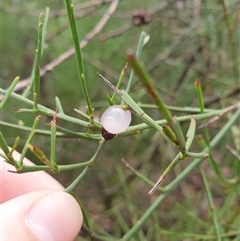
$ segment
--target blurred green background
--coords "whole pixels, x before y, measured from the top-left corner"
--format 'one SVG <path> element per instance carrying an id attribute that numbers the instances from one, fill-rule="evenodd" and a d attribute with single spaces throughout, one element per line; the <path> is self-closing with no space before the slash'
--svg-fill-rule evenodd
<path id="1" fill-rule="evenodd" d="M 126 62 L 126 52 L 135 51 L 141 31 L 145 31 L 151 38 L 143 50 L 141 60 L 155 81 L 155 86 L 168 105 L 183 107 L 198 107 L 194 83 L 198 78 L 202 85 L 206 107 L 220 109 L 235 103 L 239 100 L 239 25 L 240 3 L 236 0 L 221 1 L 215 0 L 186 0 L 166 1 L 162 0 L 134 1 L 120 0 L 116 10 L 103 28 L 83 49 L 83 54 L 89 95 L 98 116 L 109 106 L 105 97 L 106 91 L 112 93 L 97 75 L 98 71 L 115 85 L 120 73 Z M 137 135 L 117 138 L 106 143 L 94 165 L 77 189 L 77 194 L 90 216 L 96 230 L 105 231 L 119 237 L 127 231 L 145 211 L 156 197 L 157 193 L 152 196 L 148 196 L 149 187 L 134 177 L 121 162 L 121 158 L 125 159 L 154 183 L 177 153 L 175 149 L 156 134 L 153 130 L 149 129 Z M 41 63 L 42 68 L 73 46 L 65 8 L 64 1 L 54 1 L 4 0 L 1 4 L 1 87 L 6 89 L 17 75 L 26 80 L 31 74 L 37 41 L 38 16 L 46 7 L 50 7 L 50 17 L 48 21 L 46 42 Z M 212 224 L 203 183 L 197 168 L 171 193 L 143 227 L 144 239 L 140 236 L 132 240 L 191 240 L 178 235 L 182 233 L 206 233 Z M 41 92 L 40 103 L 55 110 L 55 96 L 60 97 L 65 113 L 77 117 L 74 107 L 85 111 L 85 103 L 78 76 L 75 56 L 72 56 L 41 78 Z M 229 222 L 239 204 L 236 190 L 231 198 L 232 187 L 223 183 L 205 161 L 203 167 L 209 177 L 216 208 L 220 209 L 229 197 L 230 203 L 226 217 L 219 217 L 225 232 L 239 230 L 239 217 Z M 88 161 L 97 148 L 97 141 L 70 139 L 57 139 L 57 158 L 59 164 L 75 163 Z M 107 10 L 111 1 L 97 1 L 74 1 L 76 11 L 79 36 L 82 40 L 93 29 Z M 212 152 L 213 157 L 227 178 L 231 178 L 239 174 L 239 163 L 225 146 L 229 145 L 239 149 L 239 130 L 236 126 Z M 20 103 L 10 100 L 2 112 L 1 119 L 15 124 L 22 120 L 26 126 L 31 126 L 35 116 L 28 114 L 16 114 L 14 109 L 25 107 Z M 19 152 L 24 144 L 28 133 L 2 126 L 0 127 L 10 146 L 17 136 L 21 137 Z M 136 81 L 129 93 L 136 102 L 152 103 L 141 84 Z M 33 143 L 43 149 L 46 155 L 50 156 L 50 138 L 35 135 Z M 65 186 L 69 185 L 80 171 L 79 170 L 53 175 Z M 228 114 L 209 127 L 210 138 L 214 137 L 232 115 Z M 168 184 L 192 160 L 187 160 L 176 168 L 166 181 Z M 68 122 L 58 121 L 61 126 L 77 131 L 87 131 Z M 156 109 L 144 109 L 154 119 L 162 119 Z M 126 87 L 131 68 L 126 69 L 122 89 Z M 143 22 L 138 26 L 134 25 L 134 18 L 137 14 Z M 47 129 L 46 124 L 51 121 L 43 116 L 41 127 Z M 89 240 L 84 230 L 78 240 Z M 194 146 L 195 151 L 200 151 L 202 147 L 196 142 Z M 35 162 L 40 163 L 29 152 L 28 157 Z M 187 115 L 185 112 L 173 112 L 176 116 Z M 226 240 L 238 240 L 239 236 L 223 239 Z M 183 130 L 187 130 L 188 124 L 182 123 Z M 142 123 L 134 117 L 133 124 Z M 161 227 L 154 231 L 154 225 Z M 197 134 L 202 134 L 202 130 L 197 130 Z M 198 125 L 203 124 L 199 120 Z"/>

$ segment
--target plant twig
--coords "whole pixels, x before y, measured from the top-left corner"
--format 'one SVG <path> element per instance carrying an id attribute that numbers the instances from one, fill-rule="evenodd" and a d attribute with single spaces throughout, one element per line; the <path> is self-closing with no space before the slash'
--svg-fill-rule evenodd
<path id="1" fill-rule="evenodd" d="M 43 35 L 43 29 L 44 13 L 42 12 L 39 16 L 38 36 L 38 41 L 37 46 L 36 53 L 33 70 L 33 77 L 32 81 L 33 83 L 33 88 L 34 110 L 37 111 L 38 109 L 39 94 L 40 88 L 40 62 L 42 54 Z"/>
<path id="2" fill-rule="evenodd" d="M 165 187 L 166 188 L 166 192 L 159 195 L 152 204 L 146 211 L 134 226 L 122 237 L 121 241 L 127 241 L 131 239 L 141 228 L 146 221 L 153 212 L 163 201 L 169 194 L 172 191 L 178 186 L 185 177 L 191 173 L 193 169 L 197 167 L 202 161 L 202 159 L 196 159 L 190 163 L 172 182 Z M 225 137 L 226 134 L 233 124 L 239 119 L 240 115 L 240 109 L 238 109 L 231 118 L 217 134 L 211 141 L 209 147 L 207 147 L 202 151 L 204 152 L 208 152 L 209 148 L 213 148 L 218 144 L 221 139 Z"/>
<path id="3" fill-rule="evenodd" d="M 200 165 L 199 168 L 199 169 L 203 180 L 207 195 L 210 209 L 211 214 L 215 230 L 216 237 L 216 241 L 221 241 L 221 235 L 220 228 L 221 230 L 220 224 L 219 224 L 217 215 L 215 207 L 213 200 L 212 194 L 210 188 L 207 178 L 204 172 L 204 171 Z"/>
<path id="4" fill-rule="evenodd" d="M 79 43 L 79 39 L 76 21 L 74 13 L 74 6 L 71 0 L 65 0 L 66 7 L 68 15 L 68 18 L 71 30 L 74 46 L 77 62 L 77 67 L 80 80 L 82 89 L 86 103 L 87 103 L 87 111 L 91 119 L 92 118 L 93 120 L 93 110 L 91 102 L 89 96 L 87 88 L 87 83 L 86 78 L 83 61 L 82 57 L 81 50 Z"/>
<path id="5" fill-rule="evenodd" d="M 176 136 L 177 145 L 180 151 L 183 153 L 185 152 L 185 140 L 180 126 L 178 120 L 174 117 L 171 116 L 171 112 L 167 109 L 163 100 L 160 95 L 155 89 L 153 83 L 153 81 L 149 74 L 147 73 L 134 54 L 128 54 L 127 58 L 128 62 L 133 69 L 138 78 L 145 88 L 146 90 L 152 98 L 156 105 L 157 105 L 160 112 L 167 121 L 171 127 L 172 130 Z"/>
<path id="6" fill-rule="evenodd" d="M 85 38 L 80 41 L 80 46 L 82 50 L 98 33 L 99 33 L 106 24 L 118 6 L 119 0 L 113 0 L 110 5 L 108 9 L 104 14 L 100 20 L 95 26 L 85 37 Z M 47 73 L 51 71 L 56 67 L 74 55 L 75 51 L 74 48 L 72 48 L 63 53 L 57 58 L 41 68 L 40 73 L 40 77 L 42 77 Z M 31 77 L 27 77 L 29 78 L 24 79 L 18 83 L 18 85 L 14 88 L 14 92 L 19 92 L 26 88 L 26 86 L 30 83 L 31 79 Z M 0 96 L 1 100 L 2 96 Z"/>
<path id="7" fill-rule="evenodd" d="M 18 82 L 19 82 L 20 78 L 19 76 L 15 78 L 10 86 L 6 92 L 5 96 L 3 98 L 0 103 L 0 110 L 1 110 L 7 101 L 14 89 Z"/>
<path id="8" fill-rule="evenodd" d="M 65 191 L 69 193 L 74 191 L 74 190 L 76 187 L 81 181 L 87 173 L 91 167 L 94 163 L 102 147 L 105 142 L 105 141 L 103 138 L 99 143 L 99 145 L 96 151 L 92 157 L 89 161 L 89 165 L 84 168 L 84 169 L 78 176 L 65 190 Z"/>

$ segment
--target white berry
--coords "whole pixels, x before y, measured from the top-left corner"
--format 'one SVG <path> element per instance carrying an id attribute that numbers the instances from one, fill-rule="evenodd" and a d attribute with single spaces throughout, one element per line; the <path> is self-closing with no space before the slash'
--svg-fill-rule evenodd
<path id="1" fill-rule="evenodd" d="M 107 110 L 106 109 L 102 115 L 100 120 L 103 127 L 106 131 L 112 134 L 118 134 L 124 131 L 129 127 L 131 120 L 131 113 L 129 110 L 125 110 L 118 105 L 112 105 L 114 106 L 110 106 Z"/>

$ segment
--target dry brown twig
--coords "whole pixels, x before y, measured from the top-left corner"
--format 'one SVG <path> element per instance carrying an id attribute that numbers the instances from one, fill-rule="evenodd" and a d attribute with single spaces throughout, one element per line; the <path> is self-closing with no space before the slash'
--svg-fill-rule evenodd
<path id="1" fill-rule="evenodd" d="M 107 33 L 102 34 L 99 38 L 100 41 L 105 41 L 109 39 L 114 38 L 126 32 L 132 28 L 136 26 L 139 26 L 144 24 L 148 24 L 148 21 L 149 23 L 151 17 L 158 13 L 160 11 L 164 9 L 168 6 L 168 3 L 161 3 L 163 4 L 159 4 L 158 7 L 148 10 L 150 11 L 136 10 L 134 11 L 129 14 L 125 14 L 125 19 L 126 17 L 130 19 L 131 19 L 131 21 L 124 24 L 119 28 L 114 30 Z"/>
<path id="2" fill-rule="evenodd" d="M 226 145 L 226 147 L 232 154 L 232 155 L 236 157 L 239 162 L 240 160 L 240 154 L 234 149 L 230 146 L 228 145 Z"/>
<path id="3" fill-rule="evenodd" d="M 84 18 L 84 17 L 94 14 L 100 7 L 99 5 L 91 8 L 89 8 L 84 11 L 79 12 L 75 14 L 76 19 L 80 18 Z M 47 43 L 51 41 L 57 36 L 59 35 L 69 27 L 69 23 L 67 22 L 61 26 L 54 32 L 47 37 L 46 42 Z"/>
<path id="4" fill-rule="evenodd" d="M 9 6 L 9 5 L 5 3 L 1 3 L 3 4 L 0 4 L 0 9 L 6 12 L 18 14 L 22 15 L 39 16 L 39 10 L 33 10 L 29 11 L 29 9 L 25 8 L 19 8 L 17 4 L 17 6 Z M 89 0 L 91 1 L 81 3 L 74 5 L 74 9 L 76 14 L 76 17 L 80 11 L 81 12 L 86 9 L 96 7 L 112 2 L 114 0 Z M 55 18 L 65 16 L 67 13 L 65 7 L 64 9 L 52 11 L 51 10 L 49 18 Z"/>
<path id="5" fill-rule="evenodd" d="M 235 103 L 237 104 L 232 105 L 227 108 L 222 112 L 212 118 L 211 118 L 205 123 L 199 126 L 199 129 L 210 125 L 217 121 L 218 120 L 222 117 L 227 113 L 235 109 L 239 109 L 240 107 L 240 102 Z"/>
<path id="6" fill-rule="evenodd" d="M 96 8 L 108 3 L 112 2 L 114 0 L 97 0 L 93 1 L 89 0 L 91 1 L 81 3 L 79 4 L 74 5 L 74 9 L 76 14 L 75 15 L 78 19 L 79 15 L 78 17 L 79 12 L 81 12 L 86 9 L 91 8 Z M 50 17 L 54 17 L 65 16 L 66 14 L 66 9 L 61 9 L 63 10 L 59 10 L 51 12 Z"/>

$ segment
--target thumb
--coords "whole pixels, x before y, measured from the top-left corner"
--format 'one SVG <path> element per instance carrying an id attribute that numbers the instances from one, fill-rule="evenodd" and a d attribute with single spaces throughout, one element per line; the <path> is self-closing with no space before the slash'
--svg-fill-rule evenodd
<path id="1" fill-rule="evenodd" d="M 67 193 L 60 191 L 50 191 L 44 190 L 35 192 L 28 193 L 10 200 L 0 205 L 0 213 L 2 224 L 2 235 L 4 241 L 8 240 L 9 241 L 21 240 L 28 241 L 73 241 L 80 229 L 82 224 L 82 214 L 79 205 L 73 197 Z"/>

